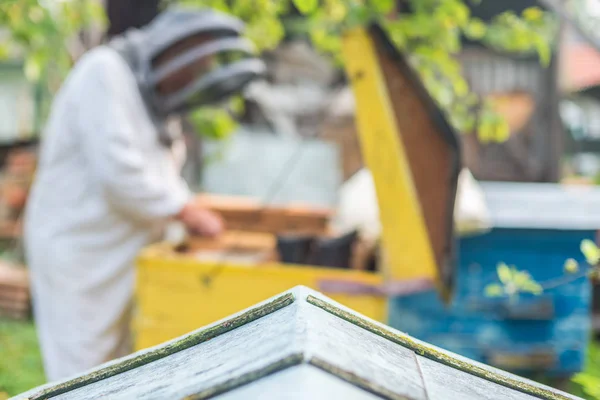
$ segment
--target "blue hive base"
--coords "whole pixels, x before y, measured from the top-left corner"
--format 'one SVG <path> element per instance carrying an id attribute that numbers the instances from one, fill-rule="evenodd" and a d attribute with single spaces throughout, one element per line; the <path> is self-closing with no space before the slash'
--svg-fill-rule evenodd
<path id="1" fill-rule="evenodd" d="M 564 263 L 569 257 L 586 264 L 579 247 L 583 239 L 594 239 L 595 231 L 565 231 L 497 229 L 487 234 L 461 240 L 457 285 L 453 303 L 445 306 L 434 291 L 389 300 L 389 322 L 391 326 L 422 340 L 481 362 L 523 374 L 543 373 L 549 376 L 569 376 L 583 369 L 591 328 L 590 310 L 591 286 L 589 279 L 581 278 L 545 291 L 541 296 L 523 295 L 514 303 L 504 299 L 493 299 L 485 296 L 484 287 L 490 283 L 498 282 L 496 267 L 502 261 L 521 270 L 527 270 L 537 282 L 544 282 L 565 276 Z"/>

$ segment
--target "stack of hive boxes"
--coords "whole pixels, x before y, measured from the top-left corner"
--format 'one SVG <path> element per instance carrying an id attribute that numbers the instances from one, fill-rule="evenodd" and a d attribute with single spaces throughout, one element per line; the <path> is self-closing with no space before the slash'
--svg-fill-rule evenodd
<path id="1" fill-rule="evenodd" d="M 34 153 L 29 150 L 14 150 L 8 156 L 2 171 L 0 181 L 0 233 L 3 238 L 10 238 L 20 236 L 20 217 L 23 212 L 31 184 L 34 176 L 36 164 L 36 158 Z"/>
<path id="2" fill-rule="evenodd" d="M 0 317 L 18 319 L 22 320 L 27 319 L 30 315 L 30 295 L 28 275 L 27 270 L 23 267 L 15 266 L 5 262 L 0 262 Z"/>
<path id="3" fill-rule="evenodd" d="M 309 234 L 323 234 L 327 232 L 329 220 L 331 216 L 331 210 L 298 205 L 276 206 L 266 206 L 250 198 L 238 196 L 206 195 L 198 196 L 198 201 L 207 207 L 219 213 L 226 222 L 228 229 L 270 233 L 278 233 L 289 232 Z"/>
<path id="4" fill-rule="evenodd" d="M 0 240 L 2 240 L 2 253 L 13 253 L 20 241 L 21 233 L 21 219 L 35 171 L 36 159 L 34 151 L 27 149 L 16 149 L 10 151 L 5 160 L 0 177 Z M 30 292 L 27 268 L 19 262 L 13 262 L 14 256 L 0 261 L 0 317 L 20 319 L 27 319 L 30 314 Z"/>
<path id="5" fill-rule="evenodd" d="M 181 252 L 194 252 L 197 258 L 206 261 L 213 258 L 223 261 L 245 261 L 255 264 L 274 262 L 286 264 L 320 266 L 347 269 L 369 269 L 373 253 L 371 248 L 365 248 L 356 232 L 337 232 L 329 223 L 335 212 L 326 208 L 297 204 L 289 204 L 284 206 L 264 205 L 251 198 L 239 196 L 210 195 L 205 194 L 198 197 L 198 202 L 222 216 L 226 227 L 225 233 L 217 238 L 190 237 L 187 241 L 187 245 L 179 248 Z"/>
<path id="6" fill-rule="evenodd" d="M 284 233 L 315 235 L 326 235 L 328 230 L 328 224 L 331 212 L 326 209 L 317 209 L 299 206 L 264 206 L 253 199 L 245 197 L 213 195 L 203 195 L 198 197 L 198 202 L 222 216 L 227 229 L 223 235 L 216 239 L 194 237 L 188 241 L 193 250 L 201 250 L 205 256 L 209 253 L 216 254 L 226 252 L 229 260 L 234 254 L 237 259 L 245 253 L 244 257 L 255 262 L 265 262 L 277 260 L 276 249 L 277 235 Z"/>

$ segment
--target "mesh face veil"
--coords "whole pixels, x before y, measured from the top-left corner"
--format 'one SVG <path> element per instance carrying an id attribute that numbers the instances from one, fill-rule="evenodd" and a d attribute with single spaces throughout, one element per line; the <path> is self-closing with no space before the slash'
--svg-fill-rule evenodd
<path id="1" fill-rule="evenodd" d="M 162 13 L 148 25 L 142 29 L 128 32 L 124 37 L 115 40 L 110 44 L 122 54 L 134 72 L 142 94 L 155 117 L 160 119 L 179 114 L 200 106 L 217 103 L 243 90 L 247 84 L 264 74 L 266 65 L 257 57 L 253 44 L 242 37 L 244 25 L 241 21 L 231 16 L 209 9 L 196 10 L 192 9 L 172 8 Z"/>

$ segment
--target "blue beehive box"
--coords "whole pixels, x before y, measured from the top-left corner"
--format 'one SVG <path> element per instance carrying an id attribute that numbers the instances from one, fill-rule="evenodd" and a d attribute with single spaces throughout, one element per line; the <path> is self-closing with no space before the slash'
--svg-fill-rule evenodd
<path id="1" fill-rule="evenodd" d="M 581 277 L 565 283 L 564 263 L 570 257 L 585 265 L 585 260 L 580 250 L 580 242 L 585 239 L 596 240 L 596 232 L 600 227 L 600 190 L 593 187 L 571 187 L 553 184 L 482 183 L 494 229 L 484 234 L 461 239 L 456 294 L 451 305 L 445 306 L 434 291 L 392 299 L 389 306 L 389 324 L 418 338 L 476 360 L 502 368 L 524 374 L 542 372 L 552 376 L 567 377 L 583 369 L 591 326 L 591 283 L 587 277 Z M 484 289 L 487 284 L 498 282 L 497 267 L 500 261 L 528 271 L 534 279 L 548 287 L 541 296 L 522 295 L 515 301 L 486 297 Z"/>

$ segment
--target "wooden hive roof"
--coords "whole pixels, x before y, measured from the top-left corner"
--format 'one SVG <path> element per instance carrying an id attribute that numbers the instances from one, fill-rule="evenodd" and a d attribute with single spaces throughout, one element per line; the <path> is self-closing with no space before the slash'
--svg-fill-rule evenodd
<path id="1" fill-rule="evenodd" d="M 359 400 L 380 399 L 428 400 L 443 399 L 472 400 L 571 399 L 575 397 L 481 364 L 429 345 L 367 318 L 305 287 L 298 287 L 216 323 L 164 344 L 107 364 L 73 379 L 37 388 L 21 395 L 17 399 L 209 399 L 230 400 L 309 399 L 313 400 L 342 398 Z"/>

